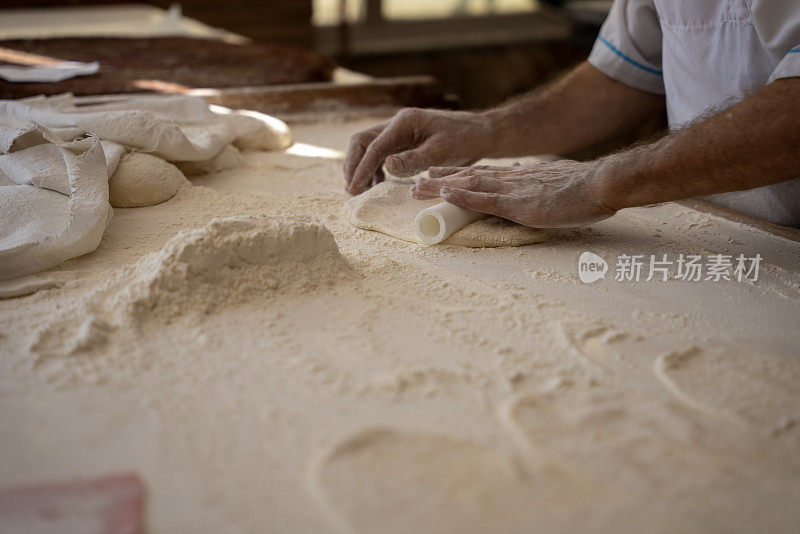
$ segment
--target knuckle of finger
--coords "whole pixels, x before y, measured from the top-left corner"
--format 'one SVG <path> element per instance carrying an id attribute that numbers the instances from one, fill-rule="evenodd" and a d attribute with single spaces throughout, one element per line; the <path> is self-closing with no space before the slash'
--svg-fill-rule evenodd
<path id="1" fill-rule="evenodd" d="M 362 132 L 352 136 L 349 145 L 350 150 L 358 149 L 362 149 L 366 147 L 369 143 L 372 137 Z"/>
<path id="2" fill-rule="evenodd" d="M 405 108 L 399 111 L 397 115 L 398 118 L 407 119 L 417 116 L 420 111 L 418 108 L 410 107 L 409 108 Z"/>

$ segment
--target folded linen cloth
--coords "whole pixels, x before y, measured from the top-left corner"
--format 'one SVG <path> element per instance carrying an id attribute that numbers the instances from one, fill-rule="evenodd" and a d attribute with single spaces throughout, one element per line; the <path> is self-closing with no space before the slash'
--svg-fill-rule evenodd
<path id="1" fill-rule="evenodd" d="M 0 102 L 0 280 L 13 278 L 50 268 L 66 260 L 95 250 L 112 215 L 109 199 L 109 182 L 124 159 L 138 153 L 146 153 L 185 170 L 218 168 L 214 161 L 224 160 L 226 166 L 237 163 L 238 148 L 271 150 L 282 149 L 291 145 L 291 134 L 285 123 L 273 117 L 255 112 L 233 110 L 218 106 L 211 108 L 201 99 L 193 97 L 152 95 L 82 99 L 67 95 Z M 144 187 L 162 178 L 157 175 L 136 181 Z M 174 180 L 175 169 L 163 177 Z"/>
<path id="2" fill-rule="evenodd" d="M 4 65 L 0 66 L 0 79 L 12 82 L 58 82 L 78 76 L 82 76 L 91 75 L 97 73 L 99 69 L 99 62 L 93 62 L 89 63 L 70 61 L 62 61 L 43 66 L 30 66 Z"/>

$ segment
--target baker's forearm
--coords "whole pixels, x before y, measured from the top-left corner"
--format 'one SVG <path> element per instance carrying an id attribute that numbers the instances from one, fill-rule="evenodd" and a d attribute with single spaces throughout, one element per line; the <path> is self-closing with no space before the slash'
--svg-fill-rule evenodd
<path id="1" fill-rule="evenodd" d="M 422 109 L 403 109 L 387 122 L 355 134 L 351 139 L 344 165 L 346 188 L 352 194 L 358 194 L 384 179 L 383 166 L 394 176 L 412 176 L 435 166 L 454 166 L 469 165 L 482 158 L 542 154 L 565 154 L 607 139 L 632 127 L 663 107 L 664 99 L 623 85 L 610 79 L 585 62 L 550 86 L 496 109 L 485 112 L 462 112 Z"/>
<path id="2" fill-rule="evenodd" d="M 609 156 L 598 161 L 595 181 L 603 204 L 614 209 L 747 189 L 782 182 L 800 175 L 800 78 L 776 80 L 731 108 L 695 125 L 670 135 L 654 143 Z"/>
<path id="3" fill-rule="evenodd" d="M 537 91 L 485 113 L 492 125 L 492 157 L 509 157 L 536 154 L 565 154 L 612 138 L 636 126 L 663 108 L 665 98 L 625 86 L 609 78 L 585 61 L 562 78 Z"/>

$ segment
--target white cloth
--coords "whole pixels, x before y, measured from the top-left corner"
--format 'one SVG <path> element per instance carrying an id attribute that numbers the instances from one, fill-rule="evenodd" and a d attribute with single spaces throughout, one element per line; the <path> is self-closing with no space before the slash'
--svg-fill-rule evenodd
<path id="1" fill-rule="evenodd" d="M 590 63 L 609 76 L 629 86 L 657 94 L 665 94 L 670 127 L 674 129 L 738 102 L 757 89 L 777 79 L 800 76 L 800 0 L 615 0 L 589 58 Z M 785 225 L 800 226 L 800 178 L 787 182 L 745 191 L 709 196 L 710 201 Z"/>
<path id="2" fill-rule="evenodd" d="M 91 75 L 97 73 L 99 69 L 99 62 L 86 63 L 70 61 L 63 61 L 54 64 L 43 66 L 32 66 L 0 65 L 0 78 L 12 82 L 56 82 L 61 81 L 79 76 Z"/>
<path id="3" fill-rule="evenodd" d="M 286 124 L 272 117 L 249 111 L 237 111 L 215 106 L 213 112 L 202 99 L 180 96 L 147 96 L 76 99 L 70 94 L 47 98 L 41 97 L 15 101 L 0 101 L 0 280 L 21 276 L 52 267 L 68 259 L 93 251 L 98 245 L 112 213 L 109 203 L 108 183 L 125 151 L 145 152 L 178 164 L 193 164 L 200 168 L 213 168 L 215 159 L 226 155 L 235 148 L 275 150 L 291 145 L 291 135 Z"/>
<path id="4" fill-rule="evenodd" d="M 41 146 L 48 147 L 47 162 L 35 169 L 33 174 L 37 179 L 41 176 L 37 172 L 47 165 L 57 169 L 68 179 L 69 195 L 30 184 L 0 186 L 0 279 L 12 278 L 46 269 L 69 259 L 95 250 L 113 213 L 108 200 L 108 176 L 106 160 L 100 141 L 95 137 L 69 142 L 61 141 L 44 128 L 39 128 L 44 144 L 23 151 L 37 150 Z M 45 176 L 45 183 L 51 181 Z"/>

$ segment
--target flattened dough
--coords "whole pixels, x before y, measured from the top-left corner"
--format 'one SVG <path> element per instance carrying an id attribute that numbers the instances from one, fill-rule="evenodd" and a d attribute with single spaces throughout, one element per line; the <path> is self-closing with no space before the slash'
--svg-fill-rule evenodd
<path id="1" fill-rule="evenodd" d="M 656 362 L 656 374 L 677 397 L 701 409 L 734 417 L 773 435 L 783 435 L 800 444 L 800 359 L 753 352 L 745 352 L 730 348 L 705 349 L 693 348 L 685 351 L 666 354 Z"/>
<path id="2" fill-rule="evenodd" d="M 393 181 L 385 181 L 373 187 L 367 191 L 346 201 L 345 208 L 349 222 L 359 228 L 380 232 L 405 241 L 422 244 L 417 238 L 413 223 L 416 215 L 421 210 L 441 202 L 439 199 L 420 201 L 412 198 L 409 193 L 410 184 Z M 441 244 L 478 248 L 487 247 L 520 246 L 545 241 L 548 237 L 547 231 L 523 226 L 497 217 L 490 217 L 475 222 L 455 233 Z"/>

